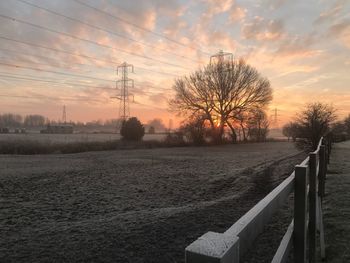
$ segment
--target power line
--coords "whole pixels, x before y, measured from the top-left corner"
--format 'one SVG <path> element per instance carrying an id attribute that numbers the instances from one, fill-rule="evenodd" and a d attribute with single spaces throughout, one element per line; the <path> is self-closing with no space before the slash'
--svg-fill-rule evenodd
<path id="1" fill-rule="evenodd" d="M 128 21 L 124 19 L 107 12 L 96 7 L 90 5 L 86 3 L 79 0 L 72 0 L 74 1 L 89 8 L 108 16 L 113 18 L 124 23 L 131 25 L 141 30 L 146 32 L 151 33 L 157 36 L 165 39 L 176 44 L 184 47 L 189 48 L 193 50 L 198 51 L 206 55 L 210 55 L 210 54 L 199 49 L 194 48 L 190 46 L 184 44 L 176 40 L 170 38 L 164 35 L 148 29 L 140 26 L 134 23 Z"/>
<path id="2" fill-rule="evenodd" d="M 45 59 L 45 60 L 49 59 L 58 64 L 61 62 L 55 60 L 55 59 L 49 57 L 39 56 L 41 55 L 36 55 L 29 53 L 21 51 L 17 51 L 1 48 L 0 49 L 7 52 L 29 56 L 36 58 Z M 71 65 L 87 66 L 89 67 L 98 68 L 107 71 L 111 72 L 111 68 L 109 68 L 93 65 L 86 64 L 82 63 L 78 63 L 74 62 L 75 63 L 68 63 Z M 169 75 L 177 77 L 179 77 L 178 75 L 174 75 L 170 73 L 165 73 L 149 70 L 143 68 L 137 67 L 139 69 L 153 72 L 161 74 Z M 38 63 L 36 61 L 35 64 L 39 64 L 51 66 L 53 65 L 42 63 Z M 95 59 L 98 60 L 98 58 Z M 35 63 L 34 62 L 30 62 L 33 63 Z M 1 35 L 0 37 L 1 39 Z"/>
<path id="3" fill-rule="evenodd" d="M 76 86 L 88 87 L 98 89 L 114 90 L 113 88 L 103 87 L 99 87 L 86 84 L 75 83 L 65 82 L 61 82 L 53 80 L 48 80 L 36 79 L 34 78 L 21 76 L 21 77 L 17 75 L 18 76 L 8 75 L 2 75 L 5 74 L 9 74 L 5 72 L 0 72 L 0 76 L 6 78 L 21 80 L 25 80 L 41 82 L 51 83 L 55 83 L 63 85 Z"/>
<path id="4" fill-rule="evenodd" d="M 7 78 L 19 80 L 25 80 L 41 82 L 47 83 L 51 83 L 63 85 L 78 86 L 96 88 L 94 89 L 115 90 L 114 88 L 100 87 L 76 83 L 63 83 L 58 81 L 52 80 L 48 80 L 36 79 L 24 76 L 22 77 L 19 76 L 3 75 L 7 73 L 5 72 L 0 72 L 0 77 L 5 78 Z M 59 98 L 52 98 L 44 96 L 35 97 L 33 96 L 13 95 L 8 95 L 0 94 L 0 97 L 4 97 L 25 98 L 34 98 L 41 99 L 45 98 L 55 100 L 59 100 Z M 136 101 L 133 101 L 133 103 L 146 107 L 160 110 L 164 111 L 168 111 L 167 109 L 154 106 L 155 105 L 150 105 Z M 61 99 L 64 100 L 80 101 L 79 97 L 78 99 L 66 97 Z M 91 99 L 87 97 L 86 99 L 80 99 L 82 100 L 86 100 L 99 102 L 101 101 L 97 100 Z M 148 92 L 143 92 L 146 93 Z"/>
<path id="5" fill-rule="evenodd" d="M 92 98 L 86 97 L 78 97 L 80 98 L 74 97 L 57 97 L 39 96 L 32 96 L 20 95 L 4 94 L 0 94 L 0 97 L 10 98 L 14 98 L 33 99 L 40 99 L 40 100 L 44 99 L 58 101 L 87 101 L 98 102 L 102 102 L 102 100 L 90 99 Z"/>
<path id="6" fill-rule="evenodd" d="M 60 72 L 49 70 L 45 70 L 43 69 L 30 67 L 26 66 L 22 66 L 14 64 L 6 63 L 0 61 L 0 65 L 3 65 L 11 67 L 28 69 L 38 71 L 51 73 L 55 74 L 64 75 L 82 78 L 86 78 L 110 82 L 114 82 L 114 80 L 99 78 L 82 75 Z M 58 67 L 47 63 L 41 63 L 29 61 L 24 61 L 33 64 L 48 66 L 53 67 Z M 167 88 L 160 88 L 153 86 L 151 87 L 153 88 L 164 91 L 170 91 L 173 89 Z M 31 56 L 36 57 L 35 55 L 27 54 L 29 53 L 19 52 L 13 51 L 15 53 L 25 54 Z M 89 66 L 91 66 L 90 65 L 78 63 L 70 63 L 73 64 Z M 11 51 L 13 50 L 4 49 L 0 48 L 0 50 L 3 50 L 13 52 Z M 145 86 L 145 83 L 140 82 L 140 86 Z M 42 58 L 47 59 L 47 57 L 39 56 L 37 56 Z M 61 67 L 58 68 L 66 69 L 67 68 Z M 103 69 L 110 70 L 106 68 L 105 68 L 101 68 Z M 5 57 L 0 57 L 0 58 L 4 58 Z"/>
<path id="7" fill-rule="evenodd" d="M 41 82 L 54 83 L 67 85 L 74 86 L 78 86 L 94 88 L 99 89 L 116 90 L 113 88 L 103 87 L 99 87 L 86 84 L 78 83 L 65 82 L 61 82 L 58 79 L 46 78 L 46 80 L 33 78 L 32 77 L 31 75 L 19 74 L 17 74 L 11 73 L 11 75 L 7 75 L 10 73 L 6 72 L 0 72 L 0 74 L 8 74 L 6 75 L 0 75 L 1 76 L 13 79 L 24 80 L 34 81 Z M 142 95 L 156 95 L 159 93 L 149 91 L 145 91 L 141 90 L 143 91 L 135 91 L 138 92 Z M 163 92 L 168 91 L 172 89 L 170 89 L 162 89 Z M 141 86 L 144 84 L 140 83 L 139 85 Z M 157 87 L 153 87 L 151 88 L 155 88 Z"/>
<path id="8" fill-rule="evenodd" d="M 39 96 L 35 96 L 29 95 L 31 96 L 23 95 L 4 94 L 0 94 L 0 97 L 8 98 L 12 98 L 31 99 L 37 99 L 41 100 L 45 99 L 55 101 L 87 101 L 94 102 L 107 103 L 103 100 L 100 100 L 92 99 L 88 97 L 57 97 Z M 139 101 L 134 101 L 133 103 L 137 104 L 144 107 L 157 109 L 158 110 L 164 111 L 168 111 L 167 109 L 158 107 L 154 107 L 154 106 L 138 102 Z"/>
<path id="9" fill-rule="evenodd" d="M 13 64 L 5 63 L 1 61 L 0 60 L 0 65 L 2 65 L 10 67 L 20 68 L 33 70 L 38 71 L 45 72 L 62 75 L 77 77 L 82 78 L 86 78 L 90 79 L 103 81 L 110 82 L 114 82 L 114 80 L 106 79 L 99 78 L 82 75 L 75 74 L 69 73 L 60 72 L 49 70 L 45 70 L 43 69 L 30 67 L 26 66 L 22 66 Z M 29 63 L 41 65 L 52 66 L 52 65 L 44 63 L 29 62 Z M 153 86 L 152 88 L 155 88 L 159 90 L 166 91 L 172 90 L 173 89 L 159 88 Z M 143 85 L 144 87 L 144 83 L 140 83 L 142 87 Z M 143 92 L 146 93 L 151 93 L 149 92 Z"/>
<path id="10" fill-rule="evenodd" d="M 71 17 L 63 14 L 35 4 L 28 2 L 24 0 L 17 0 L 17 1 L 45 11 L 52 14 L 56 15 L 75 22 L 79 23 L 98 30 L 106 33 L 114 35 L 118 37 L 126 39 L 130 41 L 138 43 L 145 46 L 150 47 L 153 49 L 157 49 L 168 53 L 172 55 L 198 63 L 202 63 L 201 61 L 195 60 L 183 55 L 180 55 L 174 52 L 143 42 L 132 38 L 118 33 L 113 31 L 109 30 L 103 28 L 89 23 L 76 18 Z"/>
<path id="11" fill-rule="evenodd" d="M 134 56 L 164 64 L 188 70 L 190 70 L 191 69 L 182 66 L 164 61 L 152 58 L 144 55 L 138 54 L 134 52 L 129 51 L 118 48 L 103 44 L 87 39 L 82 38 L 63 32 L 52 29 L 39 25 L 10 16 L 0 14 L 0 17 L 11 21 L 20 23 L 44 30 L 54 33 L 62 35 L 75 39 L 89 43 L 98 46 L 118 51 Z"/>
<path id="12" fill-rule="evenodd" d="M 87 76 L 74 74 L 70 73 L 59 72 L 55 71 L 47 70 L 36 68 L 26 66 L 22 66 L 13 64 L 5 63 L 1 61 L 0 60 L 0 65 L 4 65 L 5 66 L 18 68 L 29 69 L 31 70 L 44 72 L 56 74 L 70 76 L 76 77 L 85 78 L 102 81 L 110 82 L 114 82 L 115 81 L 111 80 L 99 78 Z"/>
<path id="13" fill-rule="evenodd" d="M 116 62 L 111 60 L 102 59 L 95 57 L 79 53 L 80 54 L 78 54 L 68 51 L 60 49 L 53 48 L 33 43 L 15 39 L 3 36 L 0 35 L 0 38 L 9 41 L 34 47 L 40 48 L 53 51 L 55 52 L 64 53 L 72 56 L 76 56 L 103 62 L 115 65 L 120 65 Z M 139 69 L 160 74 L 167 75 L 175 77 L 179 77 L 179 75 L 174 74 L 170 73 L 162 72 L 144 68 L 142 67 L 138 67 L 138 69 Z M 38 55 L 27 54 L 27 55 L 36 56 Z M 19 51 L 10 51 L 13 52 L 19 53 Z M 88 65 L 86 64 L 82 64 L 78 63 L 81 65 Z"/>
<path id="14" fill-rule="evenodd" d="M 134 101 L 132 102 L 141 106 L 143 106 L 147 108 L 158 109 L 156 110 L 166 111 L 168 112 L 169 110 L 164 108 L 156 107 L 156 106 L 143 103 L 136 101 Z"/>

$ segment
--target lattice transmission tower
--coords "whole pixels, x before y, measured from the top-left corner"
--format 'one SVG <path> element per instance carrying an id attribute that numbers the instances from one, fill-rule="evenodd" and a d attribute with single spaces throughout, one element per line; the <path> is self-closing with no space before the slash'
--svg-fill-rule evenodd
<path id="1" fill-rule="evenodd" d="M 225 51 L 221 50 L 219 52 L 215 54 L 210 57 L 210 64 L 215 63 L 220 63 L 220 64 L 226 61 L 231 62 L 233 61 L 233 54 L 228 52 L 223 52 Z"/>
<path id="2" fill-rule="evenodd" d="M 63 107 L 62 120 L 62 121 L 65 125 L 67 120 L 66 110 L 66 106 L 64 105 Z"/>
<path id="3" fill-rule="evenodd" d="M 129 99 L 130 97 L 134 98 L 133 94 L 129 93 L 129 88 L 133 88 L 134 86 L 134 80 L 129 78 L 128 75 L 130 69 L 132 74 L 133 72 L 134 74 L 134 68 L 132 64 L 129 64 L 125 62 L 123 63 L 117 67 L 117 75 L 121 75 L 121 79 L 117 80 L 116 83 L 116 88 L 120 90 L 120 94 L 116 95 L 118 96 L 111 97 L 120 100 L 119 115 L 119 119 L 121 122 L 125 121 L 129 118 L 130 114 Z"/>
<path id="4" fill-rule="evenodd" d="M 273 113 L 270 118 L 271 119 L 271 123 L 273 128 L 278 129 L 279 127 L 279 116 L 282 116 L 277 112 L 281 111 L 276 108 L 275 108 L 271 111 L 273 111 Z"/>

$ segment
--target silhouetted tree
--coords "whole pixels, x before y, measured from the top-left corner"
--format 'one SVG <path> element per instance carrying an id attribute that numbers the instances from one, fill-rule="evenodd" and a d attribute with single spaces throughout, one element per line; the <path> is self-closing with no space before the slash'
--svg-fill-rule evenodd
<path id="1" fill-rule="evenodd" d="M 7 113 L 0 115 L 0 126 L 3 127 L 17 128 L 22 126 L 22 123 L 23 119 L 21 115 L 10 113 Z"/>
<path id="2" fill-rule="evenodd" d="M 296 119 L 296 123 L 298 128 L 298 137 L 304 139 L 301 141 L 297 144 L 301 146 L 305 149 L 311 150 L 315 150 L 321 137 L 325 135 L 330 131 L 331 125 L 336 119 L 335 110 L 332 106 L 318 102 L 307 105 L 303 111 L 299 114 Z"/>
<path id="3" fill-rule="evenodd" d="M 150 126 L 148 130 L 148 133 L 151 134 L 155 134 L 155 128 L 152 126 Z"/>
<path id="4" fill-rule="evenodd" d="M 272 90 L 269 82 L 266 78 L 262 77 L 256 69 L 245 63 L 243 59 L 234 61 L 222 62 L 210 64 L 203 68 L 196 71 L 189 76 L 183 77 L 176 80 L 173 88 L 176 94 L 174 98 L 170 102 L 171 108 L 184 116 L 203 115 L 209 123 L 213 134 L 215 134 L 215 140 L 221 141 L 223 137 L 225 127 L 230 128 L 232 139 L 236 140 L 235 122 L 241 113 L 254 108 L 262 108 L 268 104 L 272 99 Z"/>
<path id="5" fill-rule="evenodd" d="M 345 124 L 345 123 L 344 119 L 343 121 L 338 121 L 333 124 L 331 128 L 333 140 L 337 142 L 342 141 L 348 140 L 347 139 L 348 135 L 347 128 Z"/>
<path id="6" fill-rule="evenodd" d="M 142 139 L 145 133 L 145 131 L 144 127 L 139 120 L 135 117 L 132 117 L 122 123 L 121 131 L 120 132 L 123 138 L 123 139 L 135 141 L 138 141 Z"/>
<path id="7" fill-rule="evenodd" d="M 269 122 L 268 121 L 266 113 L 261 109 L 255 109 L 251 111 L 250 116 L 247 122 L 248 134 L 250 140 L 260 142 L 265 141 L 268 133 Z"/>
<path id="8" fill-rule="evenodd" d="M 344 123 L 346 127 L 346 131 L 350 137 L 350 114 L 345 118 Z"/>
<path id="9" fill-rule="evenodd" d="M 45 117 L 41 115 L 26 115 L 24 119 L 24 126 L 27 127 L 43 127 L 45 124 Z"/>
<path id="10" fill-rule="evenodd" d="M 298 137 L 298 132 L 300 129 L 298 128 L 298 124 L 294 122 L 289 122 L 283 126 L 282 131 L 283 135 L 287 137 L 289 142 L 290 138 L 292 138 L 293 142 L 295 142 L 297 137 Z"/>
<path id="11" fill-rule="evenodd" d="M 196 145 L 203 145 L 205 142 L 205 137 L 206 129 L 205 125 L 206 119 L 204 115 L 197 115 L 192 117 L 180 127 L 180 130 L 190 142 Z"/>
<path id="12" fill-rule="evenodd" d="M 155 131 L 159 132 L 162 131 L 164 132 L 166 129 L 166 127 L 163 122 L 162 119 L 158 118 L 156 118 L 147 122 L 146 127 L 152 127 L 150 126 L 154 127 Z"/>
<path id="13" fill-rule="evenodd" d="M 237 114 L 236 118 L 237 122 L 237 124 L 239 127 L 239 131 L 240 135 L 242 133 L 244 143 L 245 142 L 248 140 L 247 135 L 247 122 L 249 118 L 249 112 L 242 112 L 238 114 Z"/>

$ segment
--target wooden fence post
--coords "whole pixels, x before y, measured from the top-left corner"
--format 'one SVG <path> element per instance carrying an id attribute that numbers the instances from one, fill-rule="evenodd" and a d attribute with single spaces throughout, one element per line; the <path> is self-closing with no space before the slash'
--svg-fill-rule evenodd
<path id="1" fill-rule="evenodd" d="M 322 200 L 325 195 L 325 184 L 326 166 L 326 158 L 325 145 L 321 145 L 320 147 L 319 156 L 319 185 L 318 183 L 319 196 L 320 196 Z"/>
<path id="2" fill-rule="evenodd" d="M 316 204 L 317 206 L 317 173 L 317 166 L 316 168 L 317 162 L 317 154 L 315 153 L 310 153 L 309 156 L 309 165 L 310 169 L 309 176 L 309 262 L 314 263 L 316 260 L 316 223 L 317 209 Z"/>
<path id="3" fill-rule="evenodd" d="M 304 263 L 306 260 L 306 247 L 307 233 L 306 229 L 307 215 L 307 167 L 305 166 L 297 165 L 295 168 L 294 205 L 294 263 Z"/>
<path id="4" fill-rule="evenodd" d="M 331 146 L 331 141 L 330 136 L 327 136 L 327 141 L 326 139 L 327 145 L 327 164 L 331 163 L 330 162 L 331 147 L 332 145 Z"/>
<path id="5" fill-rule="evenodd" d="M 188 263 L 239 263 L 239 238 L 236 236 L 232 236 L 214 232 L 208 232 L 203 235 L 185 249 L 185 262 Z"/>

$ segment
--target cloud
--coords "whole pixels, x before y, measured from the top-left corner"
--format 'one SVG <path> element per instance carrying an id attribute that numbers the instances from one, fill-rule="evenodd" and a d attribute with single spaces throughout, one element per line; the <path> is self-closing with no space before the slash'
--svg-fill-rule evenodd
<path id="1" fill-rule="evenodd" d="M 298 58 L 299 57 L 307 58 L 308 57 L 313 57 L 318 55 L 322 53 L 322 50 L 314 49 L 313 50 L 312 46 L 316 41 L 316 39 L 314 35 L 310 34 L 311 35 L 301 36 L 291 36 L 287 38 L 279 44 L 279 46 L 275 52 L 275 54 L 281 56 Z"/>
<path id="2" fill-rule="evenodd" d="M 246 17 L 247 9 L 238 6 L 234 6 L 229 13 L 229 19 L 231 23 L 234 23 L 238 21 L 241 21 Z"/>
<path id="3" fill-rule="evenodd" d="M 249 23 L 244 24 L 242 28 L 242 32 L 243 38 L 251 40 L 264 41 L 272 41 L 281 40 L 284 36 L 284 26 L 283 21 L 279 19 L 277 20 L 266 20 L 261 17 L 257 16 Z"/>
<path id="4" fill-rule="evenodd" d="M 321 23 L 324 23 L 330 20 L 337 18 L 337 17 L 342 10 L 343 6 L 343 5 L 338 3 L 338 4 L 333 7 L 334 8 L 328 9 L 320 14 L 318 18 L 314 21 L 314 24 L 317 25 Z"/>
<path id="5" fill-rule="evenodd" d="M 340 40 L 343 45 L 348 48 L 350 48 L 350 19 L 348 20 L 344 20 L 338 23 L 334 24 L 329 28 L 328 32 L 328 36 L 331 37 L 335 37 Z"/>
<path id="6" fill-rule="evenodd" d="M 266 3 L 267 4 L 263 6 L 267 6 L 266 5 L 271 9 L 274 10 L 280 8 L 289 1 L 287 0 L 267 0 Z"/>
<path id="7" fill-rule="evenodd" d="M 229 11 L 234 4 L 234 0 L 219 0 L 221 1 L 213 0 L 205 0 L 202 2 L 205 2 L 207 6 L 206 12 L 206 16 L 209 18 L 214 17 L 212 16 L 217 15 Z"/>

